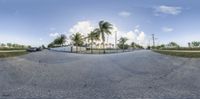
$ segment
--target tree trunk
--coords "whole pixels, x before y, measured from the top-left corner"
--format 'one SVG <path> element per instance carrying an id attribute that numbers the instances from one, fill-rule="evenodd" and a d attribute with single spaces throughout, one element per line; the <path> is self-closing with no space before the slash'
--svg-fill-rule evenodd
<path id="1" fill-rule="evenodd" d="M 103 45 L 103 52 L 105 55 L 105 36 L 103 31 L 101 31 L 102 35 Z"/>
<path id="2" fill-rule="evenodd" d="M 76 53 L 78 53 L 78 45 L 76 45 Z"/>
<path id="3" fill-rule="evenodd" d="M 91 42 L 91 52 L 93 55 L 93 39 Z"/>
<path id="4" fill-rule="evenodd" d="M 103 41 L 103 52 L 105 55 L 105 41 Z"/>
<path id="5" fill-rule="evenodd" d="M 123 45 L 123 53 L 124 51 L 124 43 Z"/>
<path id="6" fill-rule="evenodd" d="M 82 50 L 81 51 L 81 46 L 79 48 L 80 50 L 80 54 Z"/>

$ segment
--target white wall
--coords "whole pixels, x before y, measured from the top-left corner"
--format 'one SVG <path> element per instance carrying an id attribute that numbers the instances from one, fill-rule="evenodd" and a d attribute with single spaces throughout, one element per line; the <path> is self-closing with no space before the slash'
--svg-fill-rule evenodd
<path id="1" fill-rule="evenodd" d="M 50 50 L 57 51 L 70 52 L 71 52 L 71 46 L 66 46 L 68 47 L 60 47 L 54 48 L 50 48 Z M 87 49 L 84 47 L 78 47 L 78 51 L 85 51 Z M 74 45 L 72 49 L 74 53 L 75 51 L 76 53 L 76 47 Z"/>

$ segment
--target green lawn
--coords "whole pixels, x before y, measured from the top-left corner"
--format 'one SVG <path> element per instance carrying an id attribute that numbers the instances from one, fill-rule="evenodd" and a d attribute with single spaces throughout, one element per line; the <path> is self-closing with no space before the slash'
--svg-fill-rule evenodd
<path id="1" fill-rule="evenodd" d="M 0 58 L 12 57 L 17 56 L 28 54 L 28 52 L 24 51 L 22 52 L 0 52 Z"/>
<path id="2" fill-rule="evenodd" d="M 193 52 L 191 51 L 192 52 L 187 52 L 179 51 L 181 52 L 177 51 L 171 51 L 167 50 L 169 51 L 161 50 L 152 50 L 155 52 L 162 54 L 174 56 L 184 57 L 189 58 L 200 58 L 200 51 L 198 52 Z"/>
<path id="3" fill-rule="evenodd" d="M 1 51 L 6 50 L 26 50 L 26 48 L 12 48 L 2 47 L 4 48 L 0 47 L 0 50 L 3 50 Z"/>

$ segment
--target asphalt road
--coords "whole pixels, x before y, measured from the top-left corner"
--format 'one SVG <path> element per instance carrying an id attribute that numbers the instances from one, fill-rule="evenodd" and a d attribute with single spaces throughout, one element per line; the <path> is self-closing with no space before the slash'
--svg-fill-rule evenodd
<path id="1" fill-rule="evenodd" d="M 55 99 L 135 99 L 135 98 L 139 99 L 143 98 L 154 99 L 198 99 L 200 98 L 200 59 L 179 58 L 177 57 L 167 56 L 159 54 L 149 51 L 139 51 L 115 54 L 98 55 L 82 54 L 76 54 L 59 52 L 47 51 L 43 51 L 41 52 L 32 53 L 23 56 L 12 58 L 0 59 L 0 98 L 12 99 L 16 98 Z"/>

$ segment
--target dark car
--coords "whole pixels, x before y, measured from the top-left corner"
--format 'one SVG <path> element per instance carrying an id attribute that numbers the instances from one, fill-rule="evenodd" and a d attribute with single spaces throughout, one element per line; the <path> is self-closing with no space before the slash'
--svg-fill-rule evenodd
<path id="1" fill-rule="evenodd" d="M 34 52 L 38 51 L 38 48 L 36 47 L 30 47 L 32 48 L 28 48 L 27 51 L 30 52 Z"/>
<path id="2" fill-rule="evenodd" d="M 42 49 L 43 48 L 40 47 L 36 48 L 36 51 L 42 51 Z"/>

